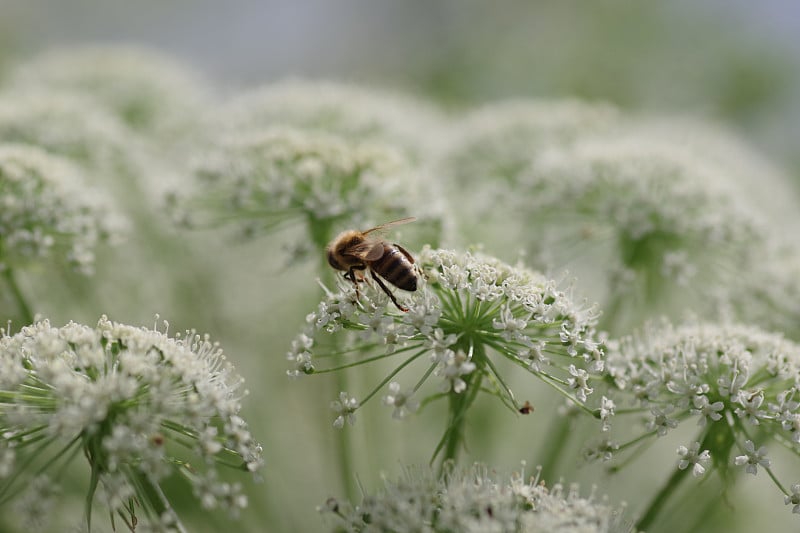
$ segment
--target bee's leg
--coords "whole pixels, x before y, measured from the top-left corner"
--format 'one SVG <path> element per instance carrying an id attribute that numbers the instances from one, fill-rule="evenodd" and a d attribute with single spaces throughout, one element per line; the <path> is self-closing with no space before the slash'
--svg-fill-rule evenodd
<path id="1" fill-rule="evenodd" d="M 408 259 L 410 263 L 414 264 L 416 262 L 415 261 L 412 255 L 406 250 L 401 246 L 398 244 L 394 243 L 393 245 Z"/>
<path id="2" fill-rule="evenodd" d="M 355 271 L 360 270 L 364 271 L 365 267 L 357 266 L 352 266 L 346 273 L 345 271 L 344 277 L 353 283 L 355 288 L 356 298 L 357 299 L 361 298 L 360 297 L 358 285 L 359 282 L 364 282 L 365 280 L 362 276 L 362 278 L 357 277 Z"/>
<path id="3" fill-rule="evenodd" d="M 370 270 L 372 277 L 389 297 L 394 304 L 400 311 L 408 313 L 409 309 L 405 307 L 400 305 L 393 294 L 380 279 L 375 273 L 374 271 Z"/>

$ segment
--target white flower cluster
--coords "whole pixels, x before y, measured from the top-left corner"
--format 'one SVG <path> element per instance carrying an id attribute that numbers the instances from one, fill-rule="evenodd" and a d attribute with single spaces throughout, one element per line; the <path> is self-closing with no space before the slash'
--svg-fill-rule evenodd
<path id="1" fill-rule="evenodd" d="M 184 205 L 179 196 L 177 202 L 181 218 L 191 224 L 207 216 L 238 220 L 248 233 L 271 228 L 288 220 L 303 220 L 328 221 L 357 219 L 361 213 L 398 218 L 407 214 L 402 192 L 403 181 L 399 178 L 410 170 L 401 154 L 385 145 L 349 140 L 329 134 L 282 127 L 277 127 L 253 132 L 233 133 L 197 162 L 195 172 L 200 181 L 198 190 L 190 194 Z"/>
<path id="2" fill-rule="evenodd" d="M 69 162 L 31 146 L 23 145 L 0 144 L 0 265 L 6 269 L 31 260 L 52 259 L 63 262 L 84 273 L 92 272 L 97 242 L 117 236 L 122 229 L 121 220 L 113 215 L 106 201 L 82 183 L 79 173 Z"/>
<path id="3" fill-rule="evenodd" d="M 104 173 L 114 173 L 133 166 L 132 148 L 136 146 L 138 141 L 121 122 L 98 106 L 83 94 L 53 91 L 45 87 L 15 90 L 7 89 L 0 99 L 0 141 L 35 145 Z"/>
<path id="4" fill-rule="evenodd" d="M 621 120 L 619 112 L 609 105 L 591 104 L 575 100 L 555 101 L 513 100 L 496 104 L 487 105 L 468 114 L 452 126 L 453 136 L 444 163 L 448 173 L 458 177 L 459 182 L 476 186 L 484 192 L 486 188 L 479 186 L 490 179 L 493 188 L 503 183 L 514 185 L 521 174 L 528 170 L 530 163 L 541 153 L 555 146 L 567 146 L 586 136 L 613 129 Z"/>
<path id="5" fill-rule="evenodd" d="M 151 50 L 128 46 L 104 46 L 100 47 L 92 46 L 65 48 L 46 52 L 24 63 L 12 71 L 8 84 L 14 91 L 44 90 L 53 93 L 68 93 L 79 94 L 90 99 L 134 129 L 164 133 L 197 115 L 206 98 L 202 88 L 207 85 L 197 76 L 189 71 L 181 64 Z"/>
<path id="6" fill-rule="evenodd" d="M 582 533 L 605 533 L 631 531 L 631 527 L 623 522 L 621 511 L 610 506 L 605 499 L 598 500 L 593 494 L 586 498 L 581 496 L 577 484 L 566 487 L 561 484 L 548 488 L 535 477 L 526 481 L 523 474 L 515 474 L 507 481 L 499 479 L 497 475 L 480 464 L 468 469 L 452 468 L 442 477 L 435 476 L 428 468 L 405 468 L 403 477 L 397 481 L 385 480 L 383 489 L 376 493 L 365 495 L 361 503 L 355 506 L 332 499 L 318 509 L 322 512 L 335 514 L 338 518 L 332 530 L 354 532 L 442 532 L 465 531 L 531 532 L 536 531 Z"/>
<path id="7" fill-rule="evenodd" d="M 130 516 L 135 508 L 142 508 L 146 521 L 161 521 L 159 509 L 170 508 L 158 485 L 171 471 L 185 476 L 205 508 L 228 508 L 234 512 L 247 504 L 239 486 L 218 479 L 218 465 L 224 464 L 253 473 L 262 466 L 261 449 L 239 415 L 242 379 L 237 376 L 217 345 L 192 332 L 173 338 L 159 331 L 123 325 L 102 317 L 95 328 L 73 323 L 57 329 L 45 321 L 23 328 L 20 333 L 0 338 L 0 446 L 2 453 L 0 494 L 13 494 L 30 481 L 26 476 L 31 464 L 67 464 L 76 457 L 86 457 L 95 480 L 87 501 L 92 502 L 97 487 L 112 512 Z M 164 501 L 152 500 L 158 493 Z"/>
<path id="8" fill-rule="evenodd" d="M 645 304 L 639 307 L 627 305 L 628 319 L 685 310 L 689 302 L 714 310 L 719 303 L 729 301 L 739 289 L 738 278 L 758 264 L 765 251 L 766 234 L 760 216 L 740 202 L 741 192 L 710 166 L 682 151 L 666 144 L 639 139 L 612 138 L 607 140 L 585 140 L 567 149 L 554 149 L 540 155 L 518 182 L 525 192 L 520 206 L 537 229 L 534 233 L 537 256 L 549 263 L 575 265 L 579 278 L 594 279 L 603 275 L 607 301 L 622 297 Z M 618 318 L 613 304 L 608 304 L 610 319 Z"/>
<path id="9" fill-rule="evenodd" d="M 325 356 L 323 343 L 319 352 L 317 341 L 321 335 L 349 333 L 343 340 L 345 353 L 362 356 L 366 353 L 377 353 L 365 362 L 391 357 L 404 358 L 396 373 L 422 355 L 426 355 L 430 371 L 442 379 L 441 391 L 460 394 L 471 388 L 476 391 L 483 377 L 498 385 L 498 394 L 511 406 L 520 409 L 493 359 L 505 359 L 555 386 L 574 393 L 575 401 L 584 402 L 590 393 L 589 374 L 603 371 L 603 346 L 595 339 L 594 326 L 598 315 L 594 307 L 576 302 L 553 281 L 531 271 L 512 267 L 493 258 L 426 247 L 417 258 L 418 290 L 404 294 L 402 302 L 410 309 L 407 313 L 399 313 L 383 293 L 370 282 L 359 284 L 358 295 L 351 283 L 341 280 L 341 292 L 331 293 L 307 319 L 308 327 L 293 343 L 287 357 L 292 367 L 287 373 L 293 377 L 314 373 L 318 359 Z M 410 392 L 400 393 L 400 385 L 394 382 L 385 401 L 403 414 L 402 407 L 409 408 Z"/>
<path id="10" fill-rule="evenodd" d="M 286 80 L 240 94 L 221 107 L 212 120 L 214 125 L 228 131 L 257 131 L 270 126 L 280 125 L 333 134 L 356 140 L 379 140 L 397 147 L 414 160 L 421 159 L 434 153 L 443 138 L 444 121 L 435 107 L 425 101 L 398 94 L 331 82 Z"/>
<path id="11" fill-rule="evenodd" d="M 757 441 L 769 440 L 796 452 L 800 449 L 800 346 L 782 337 L 753 327 L 737 325 L 691 324 L 678 327 L 663 324 L 647 329 L 643 334 L 624 338 L 618 342 L 610 342 L 607 357 L 607 373 L 621 394 L 634 399 L 640 410 L 629 408 L 626 413 L 645 414 L 648 420 L 646 430 L 652 435 L 662 436 L 688 419 L 696 420 L 698 435 L 692 445 L 679 447 L 681 470 L 692 466 L 694 475 L 703 475 L 707 461 L 713 456 L 715 468 L 726 462 L 745 467 L 748 473 L 756 474 L 758 466 L 770 468 L 765 446 L 755 446 Z M 632 445 L 644 440 L 639 436 L 632 439 Z M 625 443 L 620 443 L 620 450 L 627 447 Z"/>

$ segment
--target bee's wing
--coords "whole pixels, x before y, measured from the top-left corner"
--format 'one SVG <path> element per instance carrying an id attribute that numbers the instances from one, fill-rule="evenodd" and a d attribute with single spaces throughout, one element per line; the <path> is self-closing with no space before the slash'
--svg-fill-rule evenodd
<path id="1" fill-rule="evenodd" d="M 375 261 L 381 258 L 384 254 L 384 246 L 382 241 L 376 240 L 370 240 L 351 247 L 347 251 L 347 255 L 352 255 L 366 261 Z"/>
<path id="2" fill-rule="evenodd" d="M 416 217 L 408 217 L 388 222 L 375 227 L 368 229 L 362 233 L 367 234 L 376 231 L 380 231 L 385 230 L 391 227 L 412 222 L 416 220 Z"/>

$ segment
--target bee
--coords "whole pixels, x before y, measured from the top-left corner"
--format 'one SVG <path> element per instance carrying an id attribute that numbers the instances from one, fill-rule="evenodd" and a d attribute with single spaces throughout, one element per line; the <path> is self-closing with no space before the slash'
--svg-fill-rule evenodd
<path id="1" fill-rule="evenodd" d="M 392 244 L 380 238 L 370 238 L 369 234 L 414 221 L 416 217 L 409 217 L 389 222 L 363 231 L 349 230 L 341 233 L 326 247 L 327 261 L 336 270 L 345 271 L 344 277 L 353 282 L 358 291 L 358 283 L 365 280 L 363 272 L 369 270 L 372 277 L 400 311 L 407 312 L 409 309 L 399 304 L 393 294 L 381 279 L 381 277 L 398 288 L 408 291 L 415 291 L 417 287 L 417 277 L 414 267 L 414 260 L 410 253 L 398 244 Z M 357 277 L 356 271 L 361 271 L 361 276 Z"/>

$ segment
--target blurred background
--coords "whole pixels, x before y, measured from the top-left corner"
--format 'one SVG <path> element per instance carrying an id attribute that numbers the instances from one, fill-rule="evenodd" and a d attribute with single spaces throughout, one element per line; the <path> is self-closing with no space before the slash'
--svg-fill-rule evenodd
<path id="1" fill-rule="evenodd" d="M 688 115 L 723 122 L 796 178 L 800 169 L 800 4 L 787 0 L 677 0 L 672 2 L 480 1 L 309 0 L 304 2 L 245 0 L 106 1 L 84 0 L 0 0 L 0 79 L 14 67 L 41 52 L 82 44 L 134 44 L 166 53 L 206 78 L 209 91 L 222 95 L 289 77 L 330 79 L 399 90 L 432 101 L 453 112 L 507 97 L 576 98 L 613 104 L 632 114 Z M 157 246 L 133 241 L 120 259 L 113 250 L 97 261 L 102 294 L 85 298 L 90 282 L 69 279 L 58 288 L 36 282 L 48 273 L 32 273 L 26 284 L 41 310 L 57 324 L 72 320 L 93 324 L 102 312 L 121 322 L 150 325 L 156 312 L 169 319 L 175 331 L 191 327 L 212 334 L 244 377 L 252 394 L 245 400 L 245 417 L 265 448 L 264 483 L 247 486 L 252 504 L 241 525 L 245 531 L 314 531 L 322 526 L 313 509 L 331 495 L 342 495 L 332 460 L 331 396 L 312 392 L 317 382 L 291 383 L 286 379 L 284 353 L 319 298 L 312 265 L 287 267 L 284 258 L 273 251 L 294 238 L 291 232 L 246 243 L 232 243 L 224 230 L 189 235 L 166 227 Z M 358 476 L 367 488 L 379 487 L 380 471 L 395 478 L 401 463 L 426 463 L 439 433 L 425 429 L 440 413 L 432 411 L 399 424 L 388 421 L 387 411 L 374 404 L 360 416 L 353 439 L 359 451 Z M 482 421 L 473 427 L 471 455 L 493 458 L 499 469 L 514 469 L 548 438 L 541 424 L 484 408 Z M 614 477 L 602 479 L 600 492 L 641 505 Z M 191 522 L 195 531 L 213 531 L 232 526 L 225 520 L 198 514 Z M 747 525 L 748 511 L 763 504 L 758 497 L 742 503 L 736 519 Z M 658 443 L 649 453 L 670 456 L 680 438 Z M 189 494 L 175 503 L 181 513 L 195 505 Z M 543 397 L 535 404 L 541 413 L 553 408 L 554 400 Z M 504 433 L 483 432 L 481 424 L 507 425 Z M 583 472 L 584 483 L 598 482 L 597 472 Z M 176 241 L 192 252 L 187 255 L 169 249 Z M 102 261 L 127 267 L 113 272 Z M 74 514 L 67 522 L 79 522 L 81 505 Z"/>
<path id="2" fill-rule="evenodd" d="M 577 97 L 611 102 L 626 109 L 703 114 L 731 122 L 767 151 L 800 166 L 800 157 L 794 145 L 800 123 L 800 6 L 790 0 L 681 0 L 659 3 L 548 1 L 517 0 L 488 3 L 477 0 L 455 0 L 392 2 L 387 0 L 289 1 L 234 0 L 223 4 L 209 0 L 175 0 L 167 3 L 77 0 L 67 2 L 51 1 L 1 0 L 0 43 L 4 61 L 63 44 L 114 42 L 146 44 L 181 58 L 218 82 L 234 87 L 292 76 L 321 77 L 395 87 L 432 97 L 454 107 L 509 96 Z"/>

